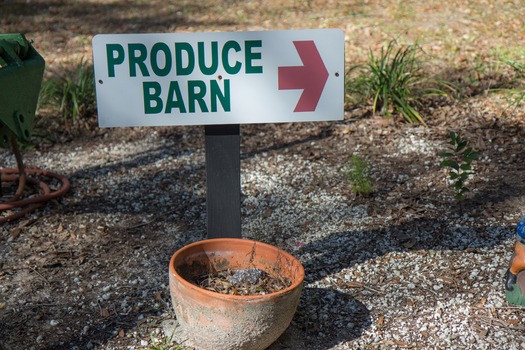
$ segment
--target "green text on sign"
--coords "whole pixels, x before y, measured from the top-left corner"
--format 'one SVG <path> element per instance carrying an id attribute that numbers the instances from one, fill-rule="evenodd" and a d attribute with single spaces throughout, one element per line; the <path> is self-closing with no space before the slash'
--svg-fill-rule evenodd
<path id="1" fill-rule="evenodd" d="M 208 76 L 215 75 L 218 71 L 220 65 L 227 74 L 233 75 L 238 74 L 244 66 L 244 74 L 263 74 L 263 66 L 257 65 L 256 61 L 261 59 L 262 55 L 257 49 L 262 47 L 262 40 L 247 40 L 241 43 L 230 40 L 220 47 L 218 41 L 211 41 L 207 46 L 205 42 L 198 42 L 196 52 L 191 44 L 186 42 L 175 42 L 172 48 L 164 42 L 155 43 L 150 49 L 143 43 L 130 43 L 125 46 L 118 44 L 106 44 L 107 69 L 109 78 L 116 78 L 116 67 L 128 62 L 126 74 L 130 77 L 170 77 L 188 76 L 194 73 L 196 68 L 204 75 Z M 199 113 L 217 112 L 220 106 L 222 111 L 227 112 L 231 111 L 230 94 L 230 79 L 224 79 L 221 87 L 218 81 L 223 78 L 219 76 L 217 80 L 188 80 L 186 89 L 181 90 L 178 80 L 170 81 L 168 90 L 163 92 L 161 84 L 155 81 L 143 81 L 144 114 L 172 113 L 175 108 L 180 113 Z M 231 58 L 231 53 L 244 53 L 244 62 Z M 187 91 L 187 95 L 184 99 L 182 91 Z"/>
<path id="2" fill-rule="evenodd" d="M 152 72 L 155 76 L 162 77 L 170 75 L 185 76 L 192 74 L 197 66 L 200 72 L 205 75 L 211 75 L 216 74 L 220 63 L 226 73 L 234 75 L 241 71 L 243 64 L 240 60 L 232 61 L 230 52 L 244 52 L 244 72 L 248 74 L 258 74 L 263 73 L 263 67 L 254 62 L 261 59 L 262 53 L 254 50 L 262 47 L 262 40 L 249 40 L 243 42 L 244 50 L 241 44 L 235 41 L 227 41 L 220 50 L 218 41 L 212 41 L 207 48 L 204 42 L 198 42 L 196 54 L 192 45 L 186 42 L 175 42 L 172 49 L 164 42 L 155 43 L 150 50 L 143 43 L 130 43 L 125 47 L 120 44 L 107 44 L 106 48 L 108 77 L 116 77 L 115 67 L 124 63 L 127 57 L 128 63 L 128 73 L 130 77 L 136 77 L 139 70 L 142 77 L 150 77 L 152 73 L 147 69 L 146 60 L 150 63 Z M 211 62 L 206 63 L 206 53 L 211 55 Z"/>
<path id="3" fill-rule="evenodd" d="M 180 113 L 194 113 L 198 111 L 196 107 L 198 104 L 200 112 L 217 112 L 219 102 L 224 112 L 228 112 L 231 110 L 230 101 L 230 81 L 225 78 L 223 91 L 217 81 L 213 80 L 209 81 L 209 88 L 205 81 L 195 80 L 191 80 L 187 81 L 187 87 L 188 95 L 185 104 L 178 81 L 170 81 L 168 92 L 166 96 L 163 95 L 160 83 L 154 81 L 150 82 L 143 82 L 144 100 L 144 112 L 147 114 L 155 114 L 163 112 L 167 114 L 172 113 L 173 109 L 178 109 Z M 210 97 L 208 103 L 206 97 Z"/>

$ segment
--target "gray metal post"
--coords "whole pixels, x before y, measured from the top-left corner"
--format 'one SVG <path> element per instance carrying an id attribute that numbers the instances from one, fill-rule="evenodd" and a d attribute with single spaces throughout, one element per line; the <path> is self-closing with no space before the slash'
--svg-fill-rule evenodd
<path id="1" fill-rule="evenodd" d="M 236 124 L 230 125 L 209 125 L 205 126 L 205 141 L 206 163 L 207 187 L 206 210 L 207 208 L 207 232 L 208 238 L 228 237 L 229 238 L 241 238 L 240 189 L 241 191 L 240 172 L 240 125 Z"/>

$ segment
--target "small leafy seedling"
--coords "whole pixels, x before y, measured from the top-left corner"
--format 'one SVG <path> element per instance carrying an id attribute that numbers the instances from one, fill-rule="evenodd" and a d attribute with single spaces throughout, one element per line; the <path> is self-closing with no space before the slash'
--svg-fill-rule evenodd
<path id="1" fill-rule="evenodd" d="M 361 157 L 357 155 L 352 155 L 350 162 L 347 166 L 343 171 L 345 177 L 352 187 L 352 191 L 357 194 L 365 195 L 369 195 L 374 190 L 372 182 L 369 176 L 369 167 L 365 160 Z"/>
<path id="2" fill-rule="evenodd" d="M 473 161 L 479 158 L 479 152 L 474 151 L 471 147 L 468 147 L 468 141 L 463 139 L 452 130 L 449 135 L 448 147 L 448 151 L 439 153 L 439 156 L 445 159 L 440 164 L 441 168 L 450 169 L 448 174 L 450 181 L 450 185 L 455 191 L 455 198 L 458 200 L 462 200 L 465 193 L 470 190 L 465 185 L 466 180 L 474 173 L 472 166 Z"/>

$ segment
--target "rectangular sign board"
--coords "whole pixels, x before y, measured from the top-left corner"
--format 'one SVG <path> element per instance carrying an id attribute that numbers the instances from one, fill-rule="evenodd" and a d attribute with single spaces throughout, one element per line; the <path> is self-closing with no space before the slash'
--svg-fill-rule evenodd
<path id="1" fill-rule="evenodd" d="M 344 33 L 338 29 L 215 33 L 114 34 L 96 35 L 93 40 L 93 53 L 99 123 L 99 127 L 195 125 L 320 121 L 344 119 Z"/>

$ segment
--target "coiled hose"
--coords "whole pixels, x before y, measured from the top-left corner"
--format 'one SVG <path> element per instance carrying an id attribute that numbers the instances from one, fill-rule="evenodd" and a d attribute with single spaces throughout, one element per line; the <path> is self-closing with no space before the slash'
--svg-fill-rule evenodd
<path id="1" fill-rule="evenodd" d="M 18 189 L 12 198 L 0 203 L 0 213 L 8 211 L 14 211 L 14 212 L 0 218 L 0 225 L 21 217 L 40 207 L 45 202 L 64 195 L 70 188 L 70 182 L 66 177 L 52 172 L 35 168 L 25 168 L 20 151 L 17 144 L 15 137 L 13 136 L 11 141 L 13 150 L 17 163 L 18 168 L 14 168 L 0 169 L 0 187 L 3 182 L 18 182 Z M 27 175 L 38 175 L 59 180 L 62 184 L 59 189 L 52 191 L 47 183 L 41 180 L 29 177 Z M 41 193 L 37 195 L 21 199 L 27 182 L 39 187 Z"/>

